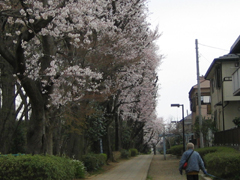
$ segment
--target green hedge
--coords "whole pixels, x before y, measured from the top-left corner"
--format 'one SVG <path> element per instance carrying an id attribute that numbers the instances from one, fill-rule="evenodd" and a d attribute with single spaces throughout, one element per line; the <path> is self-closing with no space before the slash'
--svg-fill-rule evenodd
<path id="1" fill-rule="evenodd" d="M 169 150 L 168 148 L 166 153 L 168 154 L 172 154 L 177 156 L 181 156 L 183 152 L 183 145 L 175 145 L 177 146 L 172 146 Z"/>
<path id="2" fill-rule="evenodd" d="M 205 163 L 206 168 L 209 173 L 222 178 L 226 178 L 230 180 L 239 180 L 240 178 L 240 174 L 238 166 L 240 163 L 240 152 L 235 149 L 231 147 L 206 147 L 204 148 L 200 148 L 196 149 L 197 153 L 198 151 Z"/>
<path id="3" fill-rule="evenodd" d="M 103 154 L 96 154 L 91 153 L 84 155 L 82 159 L 83 162 L 85 167 L 88 172 L 100 170 L 99 169 L 106 163 L 107 159 L 107 155 L 102 153 Z"/>
<path id="4" fill-rule="evenodd" d="M 239 180 L 240 178 L 239 163 L 240 165 L 240 152 L 235 149 L 231 147 L 206 147 L 204 148 L 199 148 L 194 150 L 198 152 L 200 152 L 199 153 L 203 159 L 208 172 L 209 173 L 227 180 Z M 179 156 L 181 156 L 183 152 L 182 153 L 183 146 L 181 145 L 176 145 L 178 146 L 174 146 L 167 150 L 167 153 Z"/>
<path id="5" fill-rule="evenodd" d="M 130 151 L 123 149 L 121 151 L 121 158 L 126 159 L 127 159 L 131 156 Z"/>
<path id="6" fill-rule="evenodd" d="M 75 170 L 75 174 L 74 172 L 75 176 L 75 178 L 84 178 L 85 176 L 85 167 L 83 163 L 84 162 L 82 162 L 78 160 L 74 160 L 71 162 L 73 162 Z"/>
<path id="7" fill-rule="evenodd" d="M 39 155 L 29 155 L 15 156 L 10 155 L 6 156 L 0 156 L 0 179 L 3 180 L 33 180 L 31 179 L 38 180 L 71 180 L 76 177 L 84 177 L 84 173 L 85 171 L 82 163 L 78 162 L 78 163 L 73 162 L 73 160 L 67 158 L 45 155 L 47 156 Z"/>
<path id="8" fill-rule="evenodd" d="M 139 155 L 138 154 L 138 150 L 133 148 L 131 149 L 129 149 L 130 155 L 132 157 Z"/>
<path id="9" fill-rule="evenodd" d="M 211 153 L 207 154 L 204 156 L 205 162 L 207 165 L 207 170 L 209 173 L 222 178 L 230 180 L 239 180 L 240 178 L 239 163 L 240 165 L 240 153 L 235 151 L 230 153 L 227 151 L 225 152 L 219 152 Z"/>
<path id="10" fill-rule="evenodd" d="M 202 157 L 203 157 L 207 154 L 217 152 L 226 152 L 228 153 L 237 152 L 237 150 L 233 148 L 229 147 L 204 147 L 206 148 L 201 148 L 195 149 L 201 156 Z"/>

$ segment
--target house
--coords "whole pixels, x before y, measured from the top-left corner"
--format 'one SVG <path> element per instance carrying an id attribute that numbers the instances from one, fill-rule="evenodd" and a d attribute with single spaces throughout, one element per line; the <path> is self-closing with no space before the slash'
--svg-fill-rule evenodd
<path id="1" fill-rule="evenodd" d="M 233 76 L 232 74 L 233 88 L 233 95 L 236 96 L 240 96 L 240 73 L 239 62 L 240 61 L 236 62 L 235 67 L 237 67 L 236 71 L 234 71 Z M 234 54 L 238 54 L 239 56 L 240 52 L 240 35 L 238 38 L 232 46 L 230 52 L 230 53 Z"/>
<path id="2" fill-rule="evenodd" d="M 235 127 L 235 124 L 231 121 L 236 117 L 240 117 L 240 97 L 239 95 L 240 89 L 238 85 L 240 84 L 240 78 L 236 74 L 239 70 L 239 57 L 238 53 L 240 53 L 240 38 L 238 38 L 231 48 L 230 53 L 221 57 L 214 59 L 207 71 L 205 75 L 205 79 L 210 81 L 211 97 L 211 108 L 213 119 L 216 124 L 216 128 L 221 131 L 231 129 Z"/>
<path id="3" fill-rule="evenodd" d="M 199 83 L 200 81 L 201 103 L 201 115 L 203 119 L 211 119 L 211 102 L 210 85 L 210 81 L 205 79 L 204 76 L 200 76 Z M 192 117 L 193 123 L 194 125 L 197 116 L 199 116 L 198 97 L 198 85 L 194 85 L 189 92 L 190 108 L 190 109 L 192 112 Z"/>
<path id="4" fill-rule="evenodd" d="M 202 120 L 212 119 L 211 118 L 211 100 L 210 85 L 210 81 L 205 79 L 204 76 L 200 76 L 199 78 L 200 88 L 201 96 L 200 94 L 201 102 L 201 114 Z M 197 84 L 193 86 L 192 87 L 189 92 L 190 110 L 192 111 L 191 115 L 191 119 L 192 121 L 191 125 L 194 126 L 196 119 L 199 115 L 198 96 L 198 86 Z M 194 135 L 192 138 L 195 143 L 195 145 L 199 146 L 200 144 L 200 140 Z M 193 129 L 193 127 L 191 128 Z M 191 131 L 193 132 L 193 130 Z"/>

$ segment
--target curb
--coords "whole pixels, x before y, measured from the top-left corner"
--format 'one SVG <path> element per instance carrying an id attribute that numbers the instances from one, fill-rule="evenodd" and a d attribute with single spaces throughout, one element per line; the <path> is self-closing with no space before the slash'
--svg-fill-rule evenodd
<path id="1" fill-rule="evenodd" d="M 149 172 L 149 171 L 153 157 L 154 157 L 154 154 L 151 154 L 152 157 L 148 159 L 151 159 L 149 160 L 150 162 L 148 166 L 148 168 L 145 179 L 147 179 Z"/>

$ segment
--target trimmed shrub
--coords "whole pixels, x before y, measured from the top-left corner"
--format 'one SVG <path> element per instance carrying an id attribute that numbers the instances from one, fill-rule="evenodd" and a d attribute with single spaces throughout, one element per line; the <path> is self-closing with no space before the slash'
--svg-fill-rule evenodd
<path id="1" fill-rule="evenodd" d="M 208 166 L 207 171 L 208 169 L 208 172 L 215 175 L 216 176 L 223 178 L 234 180 L 239 180 L 240 176 L 239 166 L 240 162 L 240 153 L 236 151 L 234 152 L 229 153 L 225 152 L 217 152 L 208 154 L 204 156 L 205 161 Z"/>
<path id="2" fill-rule="evenodd" d="M 83 162 L 85 167 L 88 172 L 95 171 L 99 170 L 106 162 L 107 158 L 107 155 L 105 154 L 96 154 L 90 153 L 85 155 L 84 155 L 82 159 Z"/>
<path id="3" fill-rule="evenodd" d="M 65 158 L 47 155 L 46 156 L 40 155 L 27 155 L 17 156 L 15 157 L 11 155 L 7 155 L 9 156 L 1 156 L 0 159 L 0 179 L 3 180 L 33 180 L 31 179 L 38 180 L 72 180 L 74 177 L 75 170 L 73 165 L 72 160 Z"/>
<path id="4" fill-rule="evenodd" d="M 75 178 L 84 178 L 85 176 L 85 168 L 83 162 L 82 162 L 78 160 L 73 160 L 72 162 L 75 168 Z"/>
<path id="5" fill-rule="evenodd" d="M 183 152 L 183 145 L 175 145 L 177 146 L 172 146 L 171 148 L 167 150 L 167 154 L 172 154 L 177 156 L 181 156 Z"/>
<path id="6" fill-rule="evenodd" d="M 130 155 L 132 157 L 134 157 L 138 155 L 138 150 L 133 148 L 131 149 L 129 149 Z"/>
<path id="7" fill-rule="evenodd" d="M 130 156 L 130 152 L 124 149 L 122 149 L 121 152 L 121 158 L 126 159 L 128 159 Z"/>
<path id="8" fill-rule="evenodd" d="M 206 148 L 201 148 L 195 149 L 201 156 L 202 157 L 204 158 L 205 155 L 210 153 L 219 152 L 226 152 L 228 153 L 237 152 L 237 150 L 233 148 L 229 147 L 204 147 Z"/>
<path id="9" fill-rule="evenodd" d="M 205 163 L 205 165 L 209 173 L 217 176 L 223 178 L 231 179 L 232 180 L 236 180 L 240 179 L 240 173 L 236 170 L 240 169 L 238 168 L 237 167 L 240 162 L 240 152 L 235 149 L 231 147 L 226 147 L 220 146 L 218 147 L 209 147 L 196 149 L 196 150 L 202 157 Z"/>
<path id="10" fill-rule="evenodd" d="M 107 154 L 102 153 L 97 155 L 98 157 L 100 166 L 102 166 L 106 164 L 107 160 Z"/>
<path id="11" fill-rule="evenodd" d="M 113 161 L 118 161 L 121 157 L 121 152 L 119 151 L 113 151 Z"/>

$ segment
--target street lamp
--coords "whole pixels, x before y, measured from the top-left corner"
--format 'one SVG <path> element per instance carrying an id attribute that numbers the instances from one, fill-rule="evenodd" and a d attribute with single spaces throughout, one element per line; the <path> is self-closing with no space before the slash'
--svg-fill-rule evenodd
<path id="1" fill-rule="evenodd" d="M 183 133 L 183 153 L 185 150 L 185 138 L 184 125 L 184 105 L 182 104 L 171 104 L 171 107 L 178 107 L 182 106 L 182 119 Z"/>

